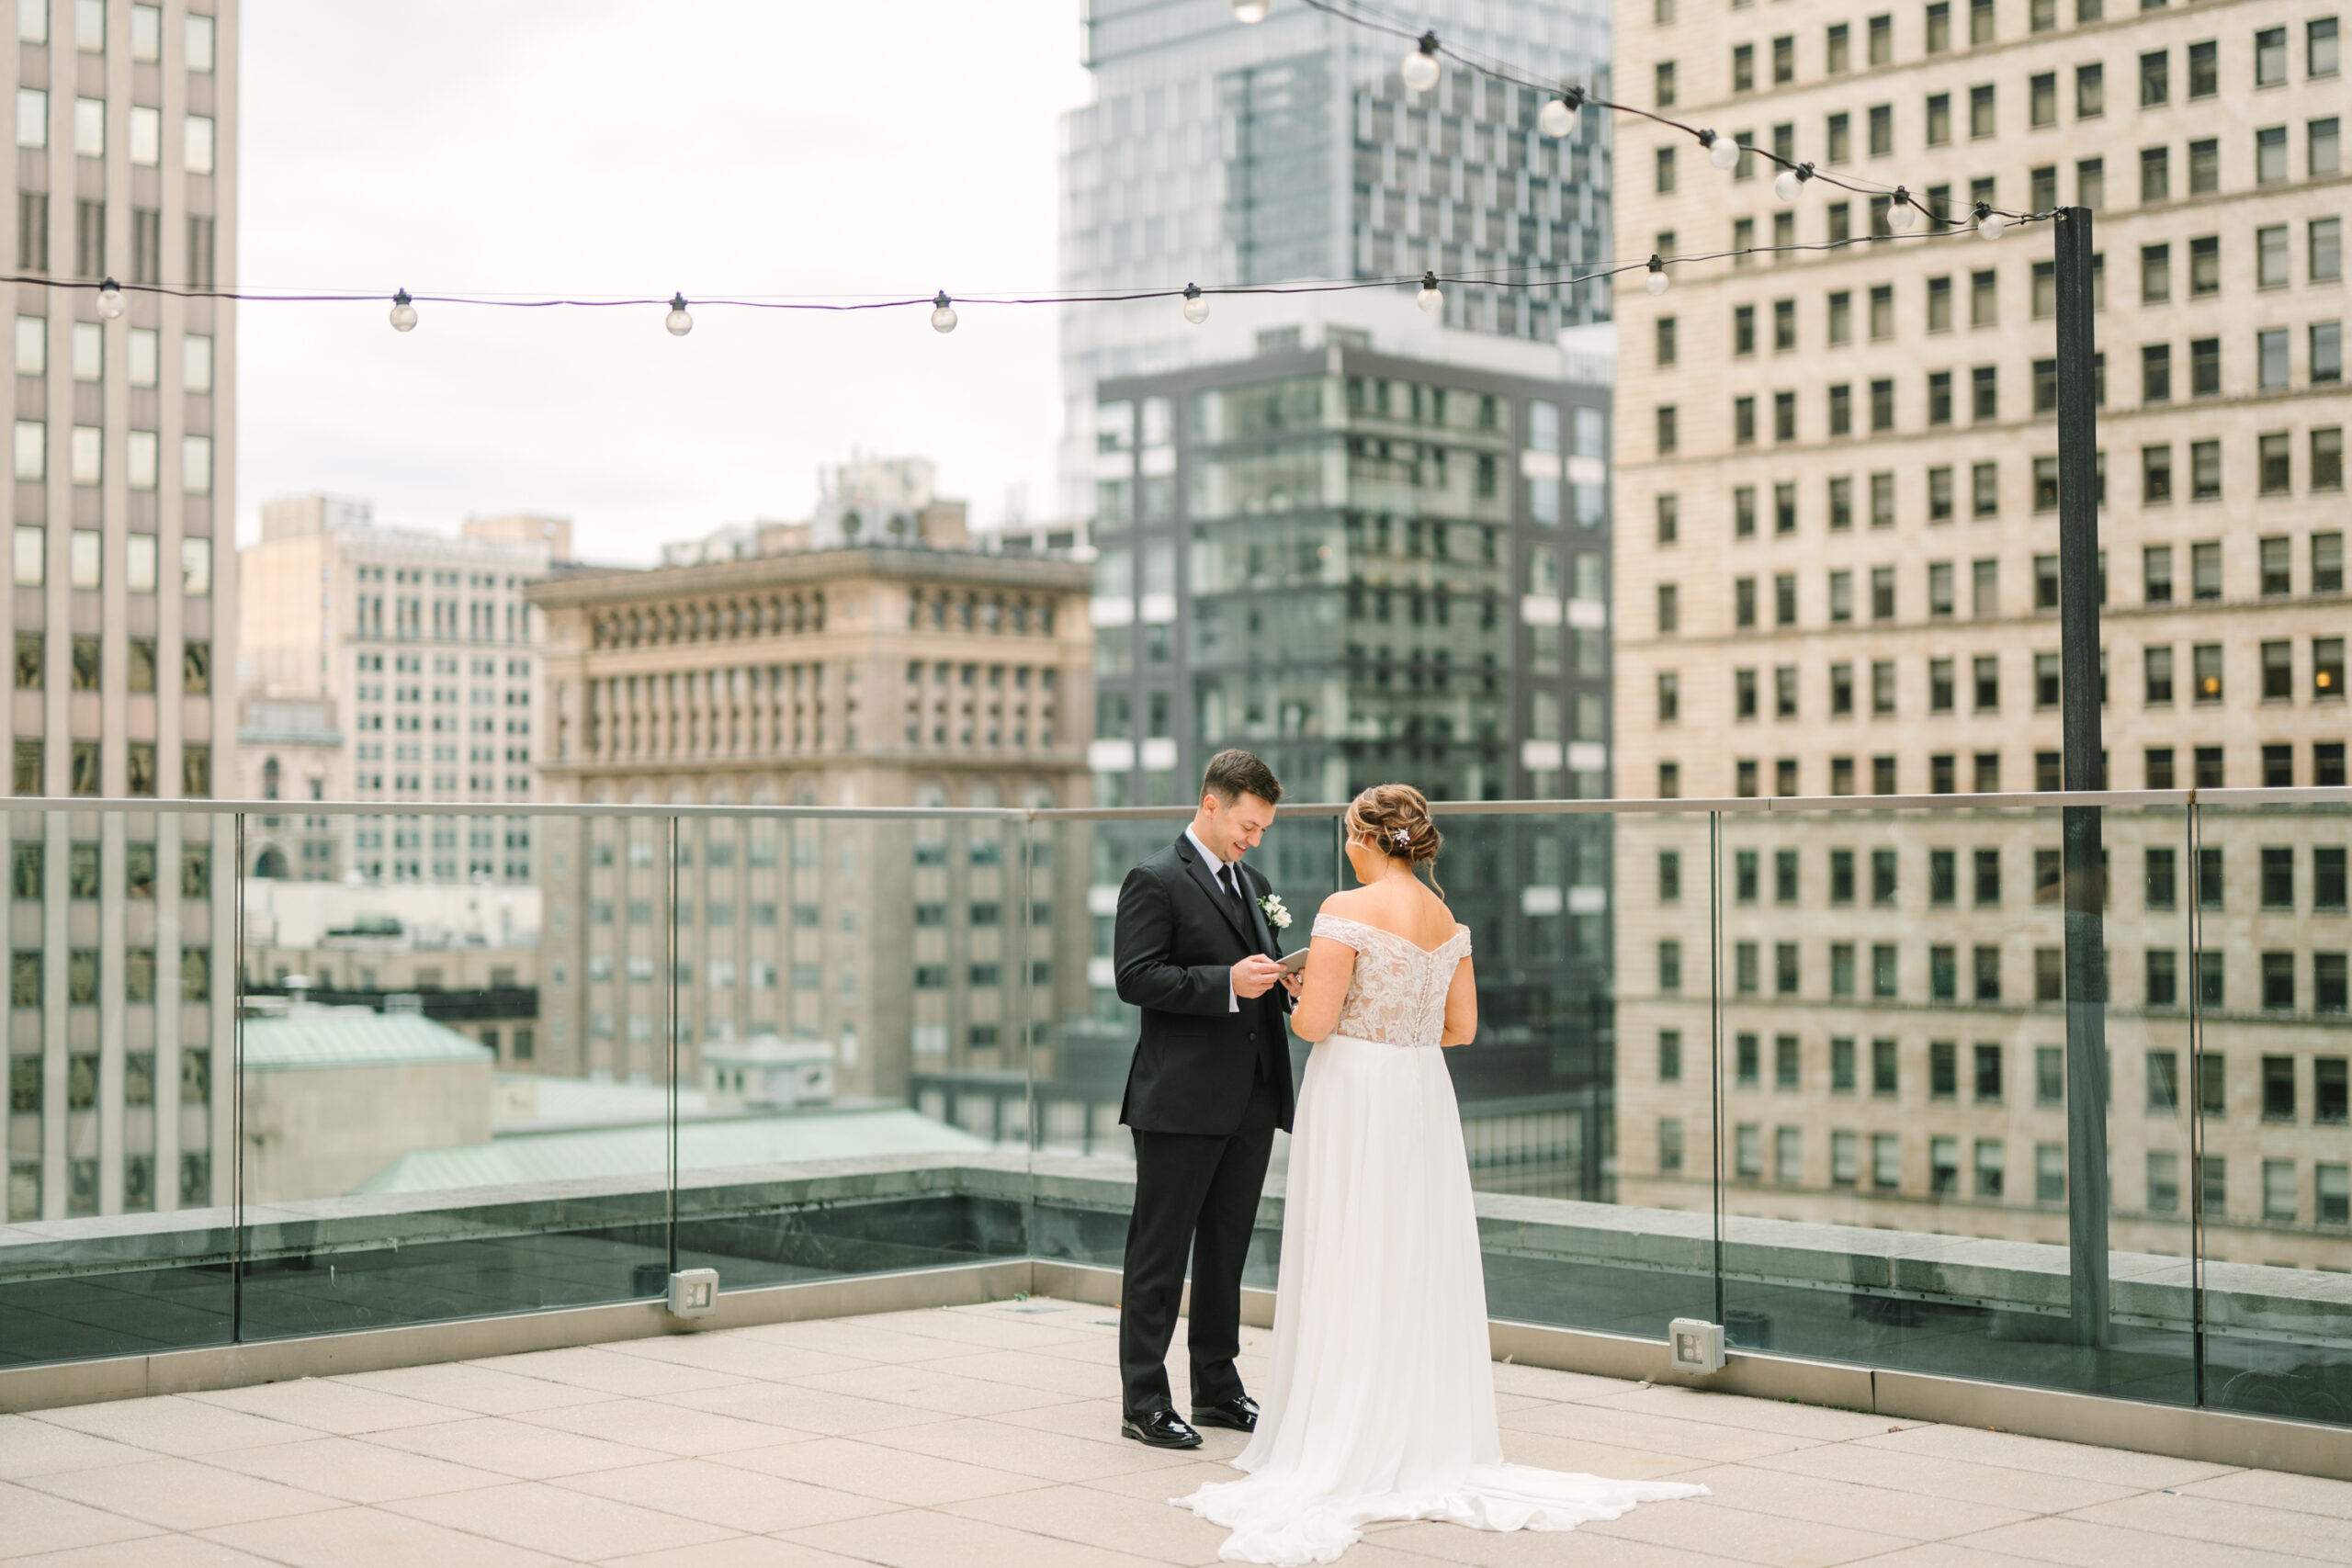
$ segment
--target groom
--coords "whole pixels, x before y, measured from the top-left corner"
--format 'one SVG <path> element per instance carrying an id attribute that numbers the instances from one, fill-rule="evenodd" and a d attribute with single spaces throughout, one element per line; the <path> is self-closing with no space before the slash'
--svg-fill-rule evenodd
<path id="1" fill-rule="evenodd" d="M 1125 1253 L 1120 1337 L 1124 1435 L 1156 1448 L 1194 1448 L 1203 1439 L 1174 1410 L 1165 1364 L 1191 1256 L 1190 1396 L 1192 1422 L 1252 1431 L 1259 1413 L 1238 1376 L 1239 1286 L 1275 1127 L 1290 1128 L 1294 1105 L 1285 1019 L 1300 981 L 1274 962 L 1281 952 L 1261 904 L 1270 885 L 1241 861 L 1273 820 L 1282 788 L 1264 761 L 1245 750 L 1226 750 L 1208 761 L 1196 815 L 1181 838 L 1129 872 L 1118 898 L 1114 956 L 1118 996 L 1141 1010 L 1141 1030 L 1124 1098 L 1122 1122 L 1133 1130 L 1137 1178 Z"/>

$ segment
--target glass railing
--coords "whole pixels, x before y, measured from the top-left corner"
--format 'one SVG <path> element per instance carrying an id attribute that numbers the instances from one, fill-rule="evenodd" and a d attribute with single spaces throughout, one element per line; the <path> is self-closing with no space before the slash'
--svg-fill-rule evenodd
<path id="1" fill-rule="evenodd" d="M 459 807 L 28 801 L 10 812 L 7 1216 L 0 1231 L 0 1367 L 654 1298 L 676 1268 L 715 1267 L 724 1290 L 1026 1257 L 1118 1267 L 1133 1189 L 1121 1101 L 1136 1022 L 1111 972 L 1114 908 L 1125 869 L 1181 832 L 1181 810 L 895 811 L 719 806 L 542 807 L 484 818 Z M 1439 880 L 1477 943 L 1480 1037 L 1450 1054 L 1497 1317 L 1656 1338 L 1677 1315 L 1720 1321 L 1740 1348 L 2192 1405 L 2352 1422 L 2352 1216 L 2346 883 L 2352 792 L 2339 790 L 1696 802 L 1441 803 Z M 1299 922 L 1348 878 L 1335 806 L 1287 807 L 1253 857 Z M 1248 1279 L 1275 1283 L 1287 1147 L 1278 1139 Z"/>

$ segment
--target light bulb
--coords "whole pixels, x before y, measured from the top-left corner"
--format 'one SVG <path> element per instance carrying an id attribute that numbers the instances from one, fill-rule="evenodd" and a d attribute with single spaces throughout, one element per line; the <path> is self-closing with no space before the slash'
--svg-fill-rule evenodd
<path id="1" fill-rule="evenodd" d="M 1567 88 L 1559 96 L 1546 102 L 1539 112 L 1538 121 L 1539 129 L 1544 134 L 1557 139 L 1564 139 L 1573 133 L 1583 96 L 1580 89 Z"/>
<path id="2" fill-rule="evenodd" d="M 1270 8 L 1270 0 L 1233 0 L 1232 8 L 1236 21 L 1245 25 L 1253 25 L 1265 19 Z"/>
<path id="3" fill-rule="evenodd" d="M 1732 170 L 1739 161 L 1743 150 L 1735 141 L 1712 130 L 1702 132 L 1701 141 L 1708 147 L 1708 158 L 1712 166 L 1718 170 L 1726 171 Z"/>
<path id="4" fill-rule="evenodd" d="M 935 332 L 944 334 L 954 331 L 957 323 L 957 314 L 952 307 L 950 298 L 942 290 L 934 298 L 934 308 L 930 318 L 931 324 Z"/>
<path id="5" fill-rule="evenodd" d="M 1647 265 L 1647 276 L 1645 281 L 1645 291 L 1654 296 L 1662 295 L 1669 288 L 1669 279 L 1660 256 L 1653 254 Z"/>
<path id="6" fill-rule="evenodd" d="M 694 323 L 683 293 L 674 294 L 663 324 L 673 336 L 683 337 L 692 332 Z"/>
<path id="7" fill-rule="evenodd" d="M 1425 313 L 1436 314 L 1442 310 L 1444 301 L 1442 292 L 1432 270 L 1425 272 L 1417 298 L 1418 306 Z"/>
<path id="8" fill-rule="evenodd" d="M 1991 209 L 1988 205 L 1979 204 L 1976 213 L 1977 220 L 1977 231 L 1981 238 L 1986 241 L 1997 241 L 2005 231 L 2007 220 L 2000 214 Z"/>
<path id="9" fill-rule="evenodd" d="M 1417 92 L 1427 92 L 1438 84 L 1441 74 L 1441 63 L 1437 53 L 1438 40 L 1434 32 L 1424 32 L 1414 51 L 1406 56 L 1400 70 L 1405 87 Z"/>
<path id="10" fill-rule="evenodd" d="M 1184 303 L 1182 307 L 1182 313 L 1187 321 L 1196 325 L 1204 321 L 1210 314 L 1210 303 L 1196 284 L 1188 283 L 1183 292 Z"/>
<path id="11" fill-rule="evenodd" d="M 417 323 L 418 314 L 404 288 L 396 291 L 389 320 L 394 331 L 405 333 L 412 331 Z"/>
<path id="12" fill-rule="evenodd" d="M 100 315 L 108 320 L 119 319 L 125 313 L 126 304 L 119 285 L 109 276 L 103 281 L 97 295 L 97 306 Z"/>
<path id="13" fill-rule="evenodd" d="M 1890 199 L 1887 221 L 1890 230 L 1894 232 L 1906 232 L 1914 227 L 1919 218 L 1919 210 L 1912 203 L 1906 188 L 1899 186 Z"/>
<path id="14" fill-rule="evenodd" d="M 1783 170 L 1776 179 L 1774 188 L 1776 196 L 1782 203 L 1793 203 L 1801 193 L 1804 184 L 1814 176 L 1811 164 L 1802 164 L 1793 168 Z"/>

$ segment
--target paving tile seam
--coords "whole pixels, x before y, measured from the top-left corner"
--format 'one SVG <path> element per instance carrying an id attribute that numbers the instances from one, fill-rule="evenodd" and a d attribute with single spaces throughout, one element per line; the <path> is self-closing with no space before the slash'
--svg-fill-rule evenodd
<path id="1" fill-rule="evenodd" d="M 2166 1535 L 2129 1526 L 2115 1525 L 2095 1520 L 2071 1520 L 2096 1529 L 2137 1537 L 2151 1542 L 2177 1542 L 2193 1551 L 2198 1547 L 2219 1548 L 2230 1551 L 2278 1554 L 2279 1550 L 2274 1546 L 2248 1547 L 2235 1542 L 2212 1540 L 2186 1535 Z M 2283 1554 L 2296 1560 L 2336 1563 L 2343 1560 L 2338 1556 L 2312 1556 L 2297 1550 Z M 2000 1526 L 1967 1536 L 1951 1538 L 1947 1544 L 1968 1546 L 1972 1538 L 1993 1534 L 1994 1530 L 2016 1528 L 2012 1526 Z M 1996 1550 L 2010 1556 L 2035 1557 L 2033 1552 L 2006 1545 Z M 2073 1568 L 2078 1559 L 2039 1557 L 2035 1560 L 2064 1564 Z M 1994 1547 L 1968 1547 L 1972 1550 L 1995 1551 Z M 2045 1517 L 2070 1518 L 2069 1515 L 2045 1516 Z"/>
<path id="2" fill-rule="evenodd" d="M 2235 1541 L 2184 1533 L 2165 1533 L 2146 1529 L 2138 1524 L 2121 1524 L 2104 1519 L 2079 1517 L 2090 1508 L 2111 1506 L 2113 1503 L 2086 1505 L 2084 1509 L 2071 1510 L 2054 1517 L 2101 1529 L 2125 1530 L 2152 1538 L 2212 1546 L 2232 1547 L 2240 1550 L 2266 1550 L 2245 1546 Z M 2330 1519 L 2340 1525 L 2348 1522 L 2330 1516 L 2304 1515 L 2298 1511 L 2266 1509 L 2262 1505 L 2235 1505 L 2268 1512 L 2295 1512 L 2301 1517 Z M 2195 1497 L 2174 1490 L 2158 1488 L 2134 1494 L 2138 1497 L 2166 1495 Z M 2296 1551 L 2289 1553 L 2298 1557 L 2313 1556 L 2313 1560 L 2340 1563 L 2344 1559 L 2341 1553 L 2321 1556 Z"/>

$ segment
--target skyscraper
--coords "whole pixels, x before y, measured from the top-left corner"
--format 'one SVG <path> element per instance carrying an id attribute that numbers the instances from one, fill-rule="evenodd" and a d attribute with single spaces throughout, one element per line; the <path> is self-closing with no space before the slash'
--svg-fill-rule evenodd
<path id="1" fill-rule="evenodd" d="M 17 795 L 201 798 L 233 773 L 236 599 L 233 548 L 234 309 L 228 301 L 142 292 L 142 285 L 200 289 L 229 283 L 236 252 L 237 7 L 232 0 L 126 5 L 22 0 L 6 55 L 16 102 L 17 196 L 10 211 L 17 273 L 51 281 L 15 284 L 12 593 L 1 610 L 13 651 L 13 791 Z M 229 1043 L 234 885 L 232 822 L 202 816 L 17 811 L 11 814 L 7 1214 L 12 1221 L 209 1205 L 229 1164 L 227 1119 L 213 1116 L 212 1062 Z"/>
<path id="2" fill-rule="evenodd" d="M 1483 1048 L 1451 1059 L 1481 1160 L 1513 1168 L 1512 1184 L 1594 1199 L 1605 1194 L 1611 824 L 1603 816 L 1447 817 L 1447 802 L 1604 796 L 1609 793 L 1608 385 L 1559 349 L 1521 344 L 1549 374 L 1515 374 L 1376 351 L 1367 334 L 1331 323 L 1320 346 L 1301 346 L 1297 329 L 1272 330 L 1250 358 L 1099 383 L 1094 620 L 1095 721 L 1090 757 L 1098 805 L 1186 805 L 1212 753 L 1237 745 L 1263 756 L 1295 801 L 1343 801 L 1371 784 L 1407 781 L 1435 801 L 1448 841 L 1441 873 L 1455 913 L 1478 932 Z M 1338 863 L 1330 824 L 1279 828 L 1260 862 L 1303 913 Z M 1114 903 L 1119 873 L 1172 835 L 1159 822 L 1098 824 L 1089 857 L 1099 907 Z M 1107 1032 L 1125 1021 L 1111 982 L 1108 920 L 1099 934 L 1093 1016 Z"/>
<path id="3" fill-rule="evenodd" d="M 1667 293 L 1621 289 L 1617 705 L 1623 791 L 1690 797 L 2037 792 L 2060 788 L 2055 284 L 2049 229 L 2036 223 L 1986 243 L 1966 221 L 1972 208 L 2094 210 L 2107 778 L 2126 789 L 2345 783 L 2344 425 L 2340 17 L 2269 0 L 2225 9 L 2147 3 L 2107 17 L 2100 0 L 1943 0 L 1872 11 L 1801 0 L 1717 9 L 1645 0 L 1621 12 L 1619 73 L 1628 93 L 1729 137 L 1919 198 L 1927 216 L 1897 237 L 1885 199 L 1812 184 L 1783 203 L 1761 157 L 1718 173 L 1688 137 L 1657 125 L 1627 131 L 1618 220 L 1632 249 L 1670 254 L 1798 243 L 1824 248 L 1672 267 Z M 2056 813 L 2034 812 L 1728 817 L 1724 829 L 1725 1164 L 1739 1211 L 2047 1239 L 2068 1217 Z M 2206 812 L 2193 857 L 2177 810 L 2109 818 L 2109 1024 L 2116 1245 L 2167 1251 L 2198 1198 L 2219 1255 L 2263 1259 L 2342 1252 L 2290 1238 L 2345 1222 L 2344 1113 L 2346 976 L 2342 820 L 2257 823 Z M 1634 818 L 1623 832 L 1621 1100 L 1628 1196 L 1684 1204 L 1705 1179 L 1707 976 L 1693 922 L 1710 886 L 1704 818 Z M 2208 1111 L 2206 1142 L 2191 1151 L 2189 1107 Z"/>
<path id="4" fill-rule="evenodd" d="M 1069 290 L 1415 276 L 1425 270 L 1526 280 L 1527 271 L 1595 260 L 1611 254 L 1609 137 L 1598 116 L 1586 116 L 1574 137 L 1555 143 L 1535 132 L 1536 96 L 1450 67 L 1430 93 L 1408 93 L 1398 79 L 1403 42 L 1295 4 L 1277 4 L 1260 26 L 1238 24 L 1227 0 L 1088 0 L 1082 25 L 1095 99 L 1064 119 L 1062 283 Z M 1385 348 L 1544 376 L 1545 359 L 1512 359 L 1510 343 L 1549 349 L 1559 328 L 1607 319 L 1610 300 L 1601 284 L 1506 288 L 1465 284 L 1448 288 L 1443 333 L 1420 332 L 1414 350 L 1384 340 L 1430 324 L 1412 310 L 1411 291 L 1215 298 L 1207 323 L 1192 325 L 1169 299 L 1066 306 L 1062 319 L 1065 513 L 1091 516 L 1095 382 L 1249 355 L 1259 330 L 1303 324 L 1314 337 L 1326 320 L 1374 333 Z M 1603 0 L 1524 0 L 1506 6 L 1434 0 L 1423 12 L 1450 45 L 1503 62 L 1532 81 L 1592 83 L 1606 67 L 1610 22 Z"/>

